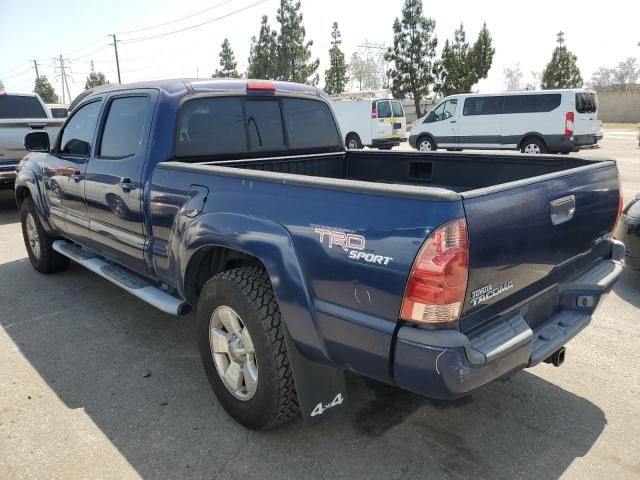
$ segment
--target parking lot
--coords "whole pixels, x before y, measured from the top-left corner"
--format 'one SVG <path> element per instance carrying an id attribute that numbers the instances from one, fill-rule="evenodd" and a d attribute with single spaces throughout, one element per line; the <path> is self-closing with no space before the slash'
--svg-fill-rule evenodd
<path id="1" fill-rule="evenodd" d="M 0 479 L 183 478 L 382 478 L 606 478 L 640 478 L 640 273 L 627 270 L 588 328 L 567 346 L 567 360 L 560 369 L 544 364 L 487 387 L 466 400 L 450 403 L 433 401 L 355 377 L 349 379 L 352 406 L 348 419 L 311 429 L 298 419 L 279 429 L 264 433 L 249 432 L 230 419 L 218 404 L 204 375 L 196 345 L 193 314 L 178 320 L 161 313 L 77 265 L 54 277 L 37 274 L 30 266 L 22 240 L 19 220 L 10 192 L 0 192 Z M 617 158 L 626 202 L 640 191 L 640 152 L 633 131 L 618 130 L 606 133 L 602 148 L 573 155 Z"/>

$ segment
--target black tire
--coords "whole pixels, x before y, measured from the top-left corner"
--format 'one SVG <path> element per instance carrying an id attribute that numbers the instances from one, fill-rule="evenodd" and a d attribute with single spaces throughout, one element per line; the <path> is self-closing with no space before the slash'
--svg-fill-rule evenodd
<path id="1" fill-rule="evenodd" d="M 32 199 L 28 196 L 22 203 L 20 214 L 24 242 L 31 263 L 34 269 L 41 273 L 45 274 L 58 272 L 64 270 L 68 265 L 69 259 L 54 250 L 52 245 L 55 238 L 51 236 L 44 230 L 36 212 Z M 38 247 L 36 250 L 36 243 Z"/>
<path id="2" fill-rule="evenodd" d="M 346 137 L 345 141 L 345 145 L 347 149 L 362 149 L 363 147 L 360 137 L 357 134 L 353 133 L 349 133 Z"/>
<path id="3" fill-rule="evenodd" d="M 543 154 L 547 153 L 547 149 L 545 143 L 540 139 L 536 137 L 531 137 L 524 140 L 521 145 L 521 153 L 534 154 Z"/>
<path id="4" fill-rule="evenodd" d="M 427 136 L 422 136 L 424 137 L 420 137 L 416 143 L 416 150 L 423 152 L 436 151 L 437 147 L 435 143 L 431 137 Z"/>
<path id="5" fill-rule="evenodd" d="M 245 267 L 225 271 L 211 278 L 203 287 L 197 304 L 197 337 L 202 361 L 209 381 L 221 405 L 232 418 L 249 429 L 264 430 L 278 426 L 298 415 L 299 411 L 297 396 L 286 347 L 280 311 L 268 276 L 264 270 L 254 267 Z M 257 366 L 257 386 L 251 398 L 241 399 L 234 395 L 224 382 L 218 372 L 210 343 L 210 321 L 219 307 L 230 307 L 238 316 L 244 328 L 248 330 L 254 349 L 255 362 Z"/>

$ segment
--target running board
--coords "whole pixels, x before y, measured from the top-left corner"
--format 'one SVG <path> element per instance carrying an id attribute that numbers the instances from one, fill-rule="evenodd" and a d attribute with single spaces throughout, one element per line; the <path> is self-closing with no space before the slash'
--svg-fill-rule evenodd
<path id="1" fill-rule="evenodd" d="M 170 315 L 179 316 L 188 312 L 190 308 L 188 304 L 182 300 L 175 297 L 152 285 L 145 280 L 117 266 L 110 263 L 75 244 L 62 240 L 53 241 L 53 249 L 67 257 L 149 304 Z"/>

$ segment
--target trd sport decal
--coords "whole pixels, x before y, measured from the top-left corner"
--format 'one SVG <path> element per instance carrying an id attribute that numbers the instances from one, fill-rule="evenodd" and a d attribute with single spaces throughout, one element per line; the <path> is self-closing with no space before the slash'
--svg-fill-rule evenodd
<path id="1" fill-rule="evenodd" d="M 319 237 L 320 242 L 330 249 L 339 248 L 348 253 L 350 259 L 381 265 L 387 265 L 394 259 L 391 257 L 377 254 L 365 251 L 366 247 L 366 240 L 364 236 L 356 234 L 350 231 L 323 227 L 315 227 L 314 231 Z"/>

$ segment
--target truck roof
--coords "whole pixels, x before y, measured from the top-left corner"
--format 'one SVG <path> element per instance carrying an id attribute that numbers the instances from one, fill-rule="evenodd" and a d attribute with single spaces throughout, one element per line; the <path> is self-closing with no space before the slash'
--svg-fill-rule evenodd
<path id="1" fill-rule="evenodd" d="M 191 89 L 195 94 L 221 92 L 237 93 L 246 91 L 249 84 L 257 82 L 264 82 L 272 84 L 277 92 L 295 94 L 307 94 L 326 98 L 326 94 L 319 88 L 294 82 L 251 79 L 231 79 L 227 78 L 215 79 L 181 78 L 183 79 L 169 79 L 137 82 L 125 84 L 105 84 L 86 91 L 78 95 L 71 103 L 69 110 L 73 110 L 81 100 L 95 93 L 105 93 L 115 91 L 148 88 L 158 89 L 171 94 Z"/>

